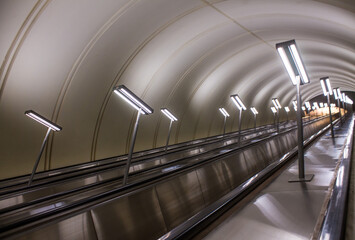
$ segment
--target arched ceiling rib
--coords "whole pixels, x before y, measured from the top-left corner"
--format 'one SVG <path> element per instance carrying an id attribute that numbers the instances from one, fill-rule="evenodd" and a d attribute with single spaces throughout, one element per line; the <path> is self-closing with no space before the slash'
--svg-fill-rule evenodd
<path id="1" fill-rule="evenodd" d="M 23 112 L 29 109 L 37 111 L 63 126 L 63 132 L 52 135 L 40 168 L 47 169 L 123 154 L 127 151 L 135 112 L 112 93 L 112 88 L 119 84 L 124 84 L 156 110 L 152 116 L 142 116 L 135 151 L 164 145 L 169 122 L 158 112 L 161 107 L 168 107 L 180 119 L 173 127 L 171 142 L 178 142 L 219 134 L 222 128 L 223 120 L 217 108 L 223 106 L 232 114 L 227 123 L 227 131 L 237 130 L 237 112 L 229 98 L 230 94 L 238 93 L 249 107 L 255 106 L 262 117 L 257 124 L 265 124 L 272 121 L 271 98 L 278 97 L 283 105 L 291 105 L 295 92 L 275 48 L 275 43 L 292 39 L 296 39 L 312 83 L 302 88 L 303 100 L 310 99 L 320 94 L 319 77 L 330 76 L 333 87 L 339 87 L 343 90 L 354 91 L 355 61 L 355 3 L 351 1 L 291 1 L 279 0 L 265 1 L 161 0 L 140 1 L 136 0 L 107 0 L 99 2 L 94 0 L 62 1 L 47 0 L 19 1 L 4 0 L 0 4 L 0 55 L 2 62 L 0 73 L 0 146 L 3 160 L 0 174 L 2 178 L 30 172 L 37 150 L 45 130 L 24 117 Z M 251 127 L 252 116 L 249 110 L 243 113 L 243 127 Z M 16 170 L 10 162 L 22 167 Z"/>

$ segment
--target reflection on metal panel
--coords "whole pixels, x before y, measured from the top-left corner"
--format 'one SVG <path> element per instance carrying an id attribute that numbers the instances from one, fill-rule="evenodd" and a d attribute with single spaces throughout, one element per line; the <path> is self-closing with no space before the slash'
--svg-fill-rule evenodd
<path id="1" fill-rule="evenodd" d="M 39 229 L 35 229 L 31 232 L 27 232 L 26 235 L 16 237 L 13 239 L 22 240 L 52 239 L 55 240 L 69 240 L 78 239 L 93 240 L 97 239 L 93 223 L 91 218 L 90 213 L 83 213 L 53 224 L 43 227 Z"/>
<path id="2" fill-rule="evenodd" d="M 231 190 L 231 188 L 227 183 L 227 182 L 223 173 L 222 167 L 220 162 L 215 162 L 217 163 L 209 164 L 201 168 L 197 170 L 196 170 L 201 187 L 205 204 L 208 205 L 219 199 L 222 196 Z"/>
<path id="3" fill-rule="evenodd" d="M 244 156 L 242 152 L 240 152 L 232 156 L 229 156 L 223 159 L 222 163 L 222 167 L 225 173 L 225 175 L 233 188 L 235 188 L 238 186 L 248 178 L 248 171 Z"/>
<path id="4" fill-rule="evenodd" d="M 205 207 L 201 189 L 199 183 L 195 170 L 186 174 L 162 183 L 157 185 L 156 189 L 162 211 L 167 227 L 169 230 L 178 225 L 187 219 L 192 216 Z"/>
<path id="5" fill-rule="evenodd" d="M 107 202 L 91 210 L 94 224 L 99 239 L 155 239 L 164 234 L 167 230 L 165 226 L 163 218 L 155 191 L 151 188 L 126 196 L 122 197 L 113 201 Z"/>

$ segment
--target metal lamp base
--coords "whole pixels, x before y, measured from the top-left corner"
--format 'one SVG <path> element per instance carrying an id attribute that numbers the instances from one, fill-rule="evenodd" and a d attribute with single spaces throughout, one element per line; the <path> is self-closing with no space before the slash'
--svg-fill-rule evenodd
<path id="1" fill-rule="evenodd" d="M 308 182 L 312 181 L 312 180 L 314 176 L 314 174 L 306 174 L 304 178 L 294 177 L 288 180 L 288 182 Z"/>

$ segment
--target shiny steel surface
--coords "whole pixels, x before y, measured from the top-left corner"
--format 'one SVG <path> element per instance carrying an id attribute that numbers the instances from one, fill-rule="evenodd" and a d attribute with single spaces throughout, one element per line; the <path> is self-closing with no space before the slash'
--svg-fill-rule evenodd
<path id="1" fill-rule="evenodd" d="M 334 185 L 333 184 L 332 194 L 327 210 L 326 216 L 324 220 L 322 229 L 319 235 L 319 239 L 328 239 L 337 240 L 344 239 L 345 233 L 345 220 L 344 216 L 346 215 L 347 207 L 346 209 L 347 203 L 348 193 L 349 189 L 350 170 L 353 146 L 353 138 L 354 120 L 354 116 L 351 116 L 351 120 L 350 129 L 351 134 L 348 135 L 346 141 L 340 161 L 339 169 L 336 174 L 336 181 Z"/>
<path id="2" fill-rule="evenodd" d="M 288 239 L 309 239 L 312 234 L 330 183 L 333 177 L 335 166 L 342 152 L 342 148 L 346 139 L 346 135 L 347 129 L 336 129 L 336 142 L 332 141 L 329 132 L 318 141 L 305 151 L 305 159 L 306 173 L 311 173 L 315 175 L 313 180 L 309 182 L 288 183 L 288 179 L 298 174 L 297 160 L 289 167 L 268 186 L 264 189 L 246 206 L 239 211 L 235 212 L 204 238 L 208 240 L 219 239 Z M 334 221 L 332 225 L 338 225 Z"/>
<path id="3" fill-rule="evenodd" d="M 33 203 L 46 200 L 48 195 L 63 194 L 68 191 L 79 190 L 85 186 L 94 186 L 102 182 L 116 179 L 123 176 L 123 167 L 119 168 L 115 168 L 105 169 L 97 173 L 94 173 L 85 177 L 70 179 L 61 182 L 54 185 L 48 185 L 44 187 L 33 188 L 19 194 L 11 194 L 0 196 L 0 213 L 4 211 L 8 208 L 14 207 L 17 205 Z M 195 156 L 195 160 L 190 158 L 185 160 L 185 164 L 190 163 L 197 162 L 222 153 L 224 153 L 219 151 L 231 150 L 235 148 L 237 143 L 238 143 L 236 139 L 229 139 L 227 144 L 221 138 L 220 142 L 216 142 L 203 144 L 199 147 L 193 147 L 190 149 L 167 154 L 160 157 L 148 159 L 145 161 L 136 162 L 131 165 L 130 172 L 133 173 L 138 172 L 171 162 L 175 165 L 174 161 L 181 161 L 183 158 Z M 138 177 L 133 177 L 132 180 L 133 181 Z M 148 177 L 152 174 L 149 172 Z M 46 207 L 49 204 L 45 203 Z M 138 176 L 141 178 L 142 174 Z"/>
<path id="4" fill-rule="evenodd" d="M 183 171 L 179 175 L 173 176 L 148 187 L 136 191 L 124 196 L 119 196 L 92 208 L 92 214 L 96 231 L 100 239 L 105 239 L 111 236 L 119 237 L 120 236 L 124 239 L 142 239 L 157 238 L 172 228 L 191 217 L 202 208 L 206 207 L 228 193 L 233 188 L 243 183 L 247 177 L 255 174 L 266 166 L 266 162 L 271 162 L 276 160 L 274 157 L 280 155 L 280 149 L 276 149 L 278 142 L 268 139 L 254 144 L 251 148 L 244 148 L 235 152 L 222 155 L 215 161 L 201 166 L 191 171 Z M 82 195 L 74 195 L 61 203 L 65 205 L 78 199 L 85 199 L 85 195 L 91 192 L 86 190 Z M 274 160 L 266 160 L 267 156 L 258 157 L 271 149 L 278 152 L 272 155 Z M 93 196 L 99 194 L 99 191 L 109 189 L 93 189 L 91 193 Z M 107 186 L 113 190 L 118 186 L 112 184 Z M 284 139 L 289 135 L 281 134 L 278 138 Z M 49 208 L 60 206 L 54 204 L 46 206 Z M 10 222 L 17 218 L 9 217 L 7 221 Z M 214 151 L 225 153 L 227 152 L 218 149 Z M 26 213 L 30 216 L 37 213 L 31 212 Z M 196 162 L 202 159 L 194 158 Z M 176 164 L 170 167 L 176 168 Z M 226 150 L 231 146 L 226 146 Z M 41 208 L 45 211 L 49 209 Z M 193 207 L 194 210 L 188 210 Z M 234 171 L 233 168 L 238 170 Z"/>
<path id="5" fill-rule="evenodd" d="M 206 206 L 203 198 L 202 191 L 196 171 L 193 171 L 188 173 L 157 185 L 155 188 L 158 196 L 159 201 L 166 225 L 168 230 L 172 229 L 181 223 L 186 220 L 186 216 L 192 216 L 198 212 Z"/>
<path id="6" fill-rule="evenodd" d="M 99 239 L 155 239 L 167 231 L 160 208 L 158 199 L 154 188 L 149 188 L 151 189 L 144 190 L 137 193 L 121 197 L 100 205 L 91 210 L 93 220 L 98 238 Z"/>
<path id="7" fill-rule="evenodd" d="M 13 239 L 22 240 L 35 240 L 40 239 L 63 240 L 68 240 L 79 239 L 94 240 L 98 239 L 95 230 L 90 213 L 83 213 L 56 223 L 40 227 L 42 228 L 35 228 L 31 231 L 23 235 L 18 235 L 13 237 Z"/>

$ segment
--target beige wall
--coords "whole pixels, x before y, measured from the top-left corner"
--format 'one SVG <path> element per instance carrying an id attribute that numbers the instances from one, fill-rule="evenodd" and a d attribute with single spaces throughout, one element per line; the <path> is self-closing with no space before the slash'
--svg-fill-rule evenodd
<path id="1" fill-rule="evenodd" d="M 254 105 L 260 113 L 258 124 L 272 123 L 271 98 L 278 97 L 283 106 L 290 105 L 296 95 L 274 47 L 276 42 L 292 39 L 296 39 L 312 83 L 302 88 L 304 101 L 320 93 L 319 77 L 330 76 L 333 86 L 354 92 L 355 32 L 354 2 L 350 1 L 339 2 L 335 5 L 330 1 L 287 1 L 283 0 L 261 1 L 149 0 L 104 0 L 46 0 L 0 0 L 0 57 L 1 61 L 0 78 L 0 179 L 30 173 L 47 129 L 23 115 L 25 110 L 32 109 L 62 126 L 64 131 L 52 134 L 38 170 L 45 170 L 126 153 L 136 112 L 111 92 L 114 86 L 124 84 L 155 109 L 154 115 L 142 116 L 135 151 L 164 145 L 169 121 L 160 114 L 160 107 L 168 107 L 180 120 L 173 126 L 171 144 L 221 133 L 223 121 L 217 107 L 225 107 L 232 117 L 227 121 L 227 131 L 236 131 L 238 114 L 228 95 L 238 93 L 249 107 Z M 249 110 L 243 114 L 243 128 L 252 127 L 253 116 Z M 281 118 L 287 117 L 283 112 Z"/>

